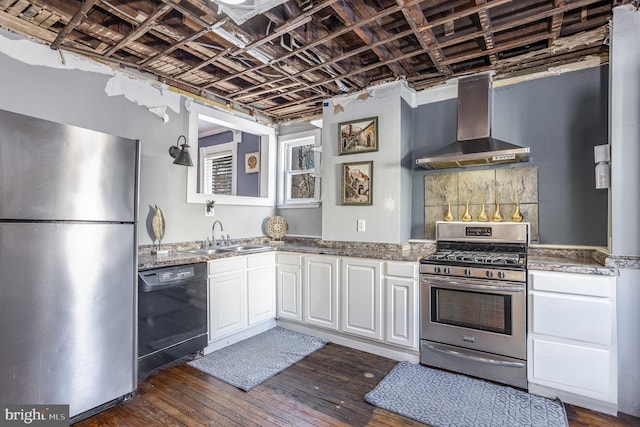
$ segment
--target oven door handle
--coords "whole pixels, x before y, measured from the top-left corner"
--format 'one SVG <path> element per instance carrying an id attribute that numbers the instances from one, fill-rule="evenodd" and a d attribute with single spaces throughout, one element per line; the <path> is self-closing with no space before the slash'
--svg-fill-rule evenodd
<path id="1" fill-rule="evenodd" d="M 428 283 L 442 287 L 473 291 L 482 290 L 496 291 L 518 293 L 523 293 L 525 289 L 524 285 L 502 285 L 483 283 L 479 283 L 479 281 L 475 281 L 472 283 L 466 283 L 454 280 L 448 280 L 446 281 L 423 277 L 421 280 L 424 283 Z"/>
<path id="2" fill-rule="evenodd" d="M 494 359 L 490 358 L 482 357 L 466 354 L 453 350 L 446 349 L 435 346 L 431 344 L 423 343 L 423 345 L 431 350 L 442 353 L 474 361 L 508 367 L 521 368 L 526 367 L 525 363 Z"/>

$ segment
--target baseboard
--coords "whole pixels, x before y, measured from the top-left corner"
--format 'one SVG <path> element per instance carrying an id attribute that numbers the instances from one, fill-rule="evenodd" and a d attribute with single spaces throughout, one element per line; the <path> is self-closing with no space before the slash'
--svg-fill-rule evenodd
<path id="1" fill-rule="evenodd" d="M 354 337 L 346 336 L 338 332 L 334 332 L 315 327 L 278 319 L 277 324 L 278 326 L 298 332 L 325 339 L 333 343 L 358 350 L 399 361 L 408 361 L 414 363 L 419 363 L 419 350 L 405 349 L 395 347 L 382 343 L 375 343 Z"/>
<path id="2" fill-rule="evenodd" d="M 237 333 L 224 337 L 218 339 L 209 343 L 207 347 L 203 350 L 205 355 L 215 351 L 226 347 L 261 333 L 266 331 L 276 326 L 276 319 L 271 319 L 269 320 L 247 328 Z"/>
<path id="3" fill-rule="evenodd" d="M 617 416 L 617 405 L 613 403 L 602 401 L 596 399 L 578 395 L 573 393 L 560 390 L 545 386 L 532 383 L 528 383 L 528 390 L 530 393 L 550 398 L 552 399 L 559 398 L 562 402 L 615 416 Z"/>

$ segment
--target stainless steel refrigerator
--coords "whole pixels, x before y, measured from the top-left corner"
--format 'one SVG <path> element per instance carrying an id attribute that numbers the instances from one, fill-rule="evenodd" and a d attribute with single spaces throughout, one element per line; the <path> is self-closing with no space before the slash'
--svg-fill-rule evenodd
<path id="1" fill-rule="evenodd" d="M 68 404 L 71 417 L 77 419 L 111 405 L 136 389 L 136 312 L 137 225 L 139 142 L 94 131 L 56 123 L 0 110 L 0 404 Z"/>

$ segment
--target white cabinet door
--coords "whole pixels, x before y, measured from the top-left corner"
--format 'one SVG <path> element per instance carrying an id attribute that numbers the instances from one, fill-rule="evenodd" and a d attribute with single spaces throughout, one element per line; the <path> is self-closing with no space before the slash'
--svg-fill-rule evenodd
<path id="1" fill-rule="evenodd" d="M 241 330 L 247 327 L 247 297 L 246 274 L 245 270 L 240 271 L 225 273 L 212 276 L 209 279 L 209 296 L 210 300 L 209 309 L 209 340 L 212 341 L 221 337 Z"/>
<path id="2" fill-rule="evenodd" d="M 277 294 L 278 298 L 277 311 L 278 318 L 292 320 L 302 322 L 302 298 L 301 267 L 294 265 L 277 265 Z"/>
<path id="3" fill-rule="evenodd" d="M 248 323 L 250 326 L 267 320 L 274 319 L 276 315 L 276 309 L 275 262 L 276 258 L 274 252 L 266 252 L 247 256 L 247 304 Z"/>
<path id="4" fill-rule="evenodd" d="M 381 341 L 383 336 L 382 320 L 382 305 L 381 262 L 377 261 L 345 258 L 342 260 L 341 289 L 342 307 L 341 318 L 341 331 Z"/>
<path id="5" fill-rule="evenodd" d="M 304 263 L 303 295 L 304 301 L 304 322 L 315 325 L 336 330 L 338 329 L 338 258 L 333 256 L 320 255 L 318 256 L 304 256 Z"/>
<path id="6" fill-rule="evenodd" d="M 275 266 L 273 265 L 248 270 L 247 275 L 248 311 L 248 324 L 251 325 L 267 320 L 275 318 L 276 314 L 276 298 L 275 275 Z"/>
<path id="7" fill-rule="evenodd" d="M 612 329 L 611 323 L 614 316 L 609 298 L 605 298 L 534 291 L 530 293 L 531 323 L 530 332 L 537 334 L 542 334 L 596 344 L 610 345 Z"/>
<path id="8" fill-rule="evenodd" d="M 417 293 L 418 285 L 415 278 L 385 277 L 385 284 L 386 308 L 386 335 L 385 342 L 414 348 L 418 348 L 418 302 Z"/>
<path id="9" fill-rule="evenodd" d="M 557 272 L 529 271 L 528 311 L 528 380 L 531 388 L 538 385 L 572 394 L 567 396 L 560 396 L 569 403 L 585 404 L 573 400 L 575 395 L 613 404 L 617 403 L 617 359 L 615 293 L 615 277 Z"/>
<path id="10" fill-rule="evenodd" d="M 541 338 L 532 338 L 531 345 L 531 351 L 533 358 L 531 377 L 530 381 L 592 397 L 608 396 L 616 392 L 611 388 L 616 385 L 611 379 L 611 353 L 608 349 L 585 346 L 569 341 L 563 341 Z"/>

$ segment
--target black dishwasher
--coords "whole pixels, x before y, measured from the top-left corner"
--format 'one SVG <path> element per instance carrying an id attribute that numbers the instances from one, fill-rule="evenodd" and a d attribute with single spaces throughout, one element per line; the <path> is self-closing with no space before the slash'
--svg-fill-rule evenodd
<path id="1" fill-rule="evenodd" d="M 160 268 L 138 272 L 138 379 L 143 380 L 154 370 L 171 362 L 203 350 L 207 343 L 207 265 L 203 263 Z"/>

